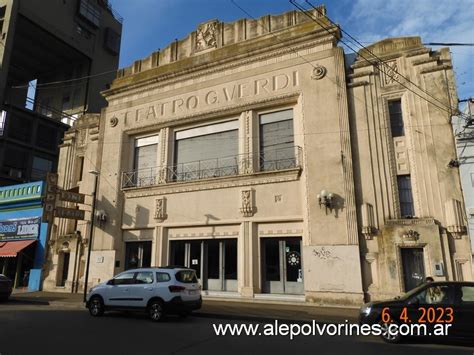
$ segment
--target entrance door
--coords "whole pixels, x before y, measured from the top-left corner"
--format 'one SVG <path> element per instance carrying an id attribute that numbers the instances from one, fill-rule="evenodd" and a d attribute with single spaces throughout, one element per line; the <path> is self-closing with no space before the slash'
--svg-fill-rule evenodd
<path id="1" fill-rule="evenodd" d="M 150 267 L 151 265 L 151 255 L 152 241 L 144 241 L 142 242 L 126 242 L 125 270 L 137 268 Z"/>
<path id="2" fill-rule="evenodd" d="M 170 261 L 171 265 L 180 266 L 184 266 L 195 270 L 198 278 L 204 290 L 225 291 L 237 291 L 237 239 L 223 239 L 221 240 L 204 240 L 182 241 L 172 241 L 170 244 Z"/>
<path id="3" fill-rule="evenodd" d="M 263 273 L 263 292 L 270 293 L 302 294 L 304 291 L 302 270 L 301 247 L 301 238 L 264 238 L 262 241 L 262 259 L 263 263 L 262 267 Z"/>
<path id="4" fill-rule="evenodd" d="M 61 279 L 60 281 L 59 286 L 64 287 L 66 283 L 69 269 L 70 253 L 61 253 L 63 254 L 62 257 L 63 260 L 62 265 Z"/>
<path id="5" fill-rule="evenodd" d="M 423 248 L 401 248 L 401 254 L 402 266 L 404 282 L 405 292 L 409 291 L 424 282 L 425 274 Z"/>

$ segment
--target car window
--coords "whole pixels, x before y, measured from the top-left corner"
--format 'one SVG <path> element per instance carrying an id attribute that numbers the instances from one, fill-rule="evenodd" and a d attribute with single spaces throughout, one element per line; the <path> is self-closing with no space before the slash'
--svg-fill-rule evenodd
<path id="1" fill-rule="evenodd" d="M 432 285 L 415 296 L 414 299 L 418 300 L 418 303 L 422 305 L 431 305 L 454 304 L 454 298 L 455 290 L 454 286 L 450 285 Z"/>
<path id="2" fill-rule="evenodd" d="M 198 282 L 195 271 L 193 270 L 184 270 L 176 273 L 176 280 L 183 283 L 196 283 Z"/>
<path id="3" fill-rule="evenodd" d="M 135 283 L 138 284 L 149 284 L 153 283 L 153 272 L 138 272 L 135 279 Z"/>
<path id="4" fill-rule="evenodd" d="M 170 281 L 171 278 L 169 274 L 164 272 L 157 272 L 156 275 L 157 282 L 165 282 Z"/>
<path id="5" fill-rule="evenodd" d="M 114 285 L 129 285 L 134 283 L 134 277 L 135 273 L 133 272 L 127 272 L 129 273 L 125 273 L 121 274 L 114 278 Z"/>
<path id="6" fill-rule="evenodd" d="M 461 304 L 466 305 L 474 306 L 474 286 L 462 286 L 461 289 L 461 295 L 460 293 L 461 299 Z"/>

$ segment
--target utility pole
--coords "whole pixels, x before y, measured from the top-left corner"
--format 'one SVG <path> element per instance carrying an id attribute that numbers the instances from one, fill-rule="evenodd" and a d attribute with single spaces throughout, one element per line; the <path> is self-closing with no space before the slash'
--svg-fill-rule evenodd
<path id="1" fill-rule="evenodd" d="M 85 277 L 84 292 L 83 301 L 86 302 L 87 291 L 88 287 L 89 273 L 90 267 L 91 251 L 93 243 L 93 235 L 95 215 L 96 197 L 98 181 L 99 172 L 93 170 L 88 172 L 93 174 L 95 178 L 94 185 L 94 189 L 92 195 L 92 199 L 91 220 L 91 224 L 89 234 L 88 250 L 88 254 L 86 266 Z"/>

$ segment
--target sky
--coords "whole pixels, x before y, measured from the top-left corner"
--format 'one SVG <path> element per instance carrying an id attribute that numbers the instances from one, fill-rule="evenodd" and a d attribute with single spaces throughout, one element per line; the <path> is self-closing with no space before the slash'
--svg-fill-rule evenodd
<path id="1" fill-rule="evenodd" d="M 310 1 L 315 5 L 325 4 L 328 17 L 365 45 L 387 37 L 410 36 L 421 36 L 424 43 L 439 42 L 474 43 L 474 0 L 327 0 L 323 2 Z M 230 22 L 249 16 L 228 0 L 109 0 L 113 7 L 124 19 L 121 46 L 120 67 L 130 66 L 137 59 L 144 58 L 159 48 L 163 48 L 176 39 L 183 38 L 196 29 L 198 24 L 211 19 L 217 19 L 222 22 Z M 451 48 L 459 99 L 465 99 L 474 96 L 474 47 L 453 46 Z M 297 9 L 287 0 L 233 0 L 254 18 L 269 14 L 276 14 Z M 305 7 L 310 7 L 302 0 L 296 1 Z M 350 53 L 351 49 L 345 48 L 346 53 Z M 428 46 L 435 49 L 440 47 Z"/>

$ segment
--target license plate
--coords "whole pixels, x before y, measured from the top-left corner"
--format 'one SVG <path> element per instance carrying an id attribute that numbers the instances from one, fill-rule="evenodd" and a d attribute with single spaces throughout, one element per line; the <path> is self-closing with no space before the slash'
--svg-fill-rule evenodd
<path id="1" fill-rule="evenodd" d="M 197 294 L 197 291 L 195 290 L 190 290 L 189 293 L 189 295 L 193 295 Z"/>

